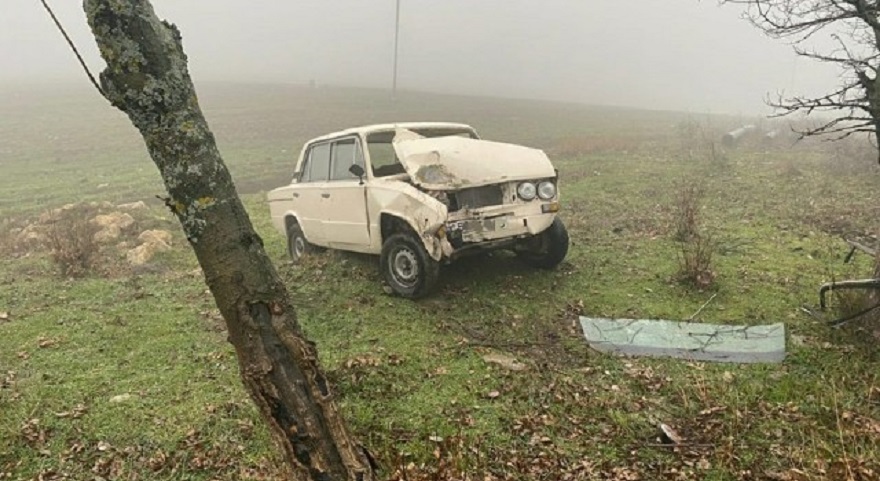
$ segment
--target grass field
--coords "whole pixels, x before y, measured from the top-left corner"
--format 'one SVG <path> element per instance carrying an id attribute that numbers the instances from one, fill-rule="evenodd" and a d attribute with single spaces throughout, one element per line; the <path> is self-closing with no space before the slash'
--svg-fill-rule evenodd
<path id="1" fill-rule="evenodd" d="M 396 479 L 659 479 L 758 480 L 880 479 L 880 363 L 877 326 L 858 321 L 836 330 L 800 312 L 800 306 L 817 304 L 817 286 L 831 279 L 869 277 L 874 262 L 864 256 L 845 266 L 846 237 L 874 243 L 880 206 L 877 160 L 852 144 L 746 142 L 735 150 L 717 143 L 723 130 L 754 119 L 409 93 L 393 105 L 382 91 L 209 84 L 201 89 L 201 102 L 255 224 L 291 292 L 306 334 L 315 341 L 353 431 L 378 459 L 384 477 Z M 0 310 L 0 382 L 0 479 L 281 479 L 285 475 L 267 433 L 239 383 L 234 355 L 195 261 L 176 225 L 155 197 L 163 189 L 133 126 L 89 91 L 57 86 L 5 92 L 0 108 Z M 334 252 L 316 255 L 298 267 L 286 263 L 284 240 L 270 227 L 264 191 L 287 182 L 298 147 L 307 138 L 352 125 L 398 120 L 446 120 L 472 123 L 484 137 L 545 148 L 560 170 L 565 219 L 573 240 L 568 260 L 556 271 L 532 271 L 504 253 L 469 259 L 444 268 L 438 294 L 416 303 L 384 295 L 373 257 Z M 611 357 L 589 350 L 575 322 L 579 314 L 634 318 L 688 319 L 699 310 L 700 321 L 749 324 L 786 322 L 789 357 L 780 365 L 735 365 Z M 10 229 L 25 226 L 46 210 L 79 201 L 128 202 L 143 199 L 151 202 L 137 222 L 174 231 L 176 246 L 142 269 L 128 269 L 120 261 L 78 280 L 61 278 L 45 249 L 16 246 Z M 676 200 L 684 185 L 700 186 L 702 228 L 714 238 L 713 286 L 700 290 L 678 280 L 680 249 L 674 238 Z M 487 353 L 506 353 L 528 366 L 513 372 L 483 360 Z M 686 439 L 675 449 L 661 444 L 659 423 L 670 425 Z M 838 297 L 828 317 L 852 307 L 852 297 Z"/>

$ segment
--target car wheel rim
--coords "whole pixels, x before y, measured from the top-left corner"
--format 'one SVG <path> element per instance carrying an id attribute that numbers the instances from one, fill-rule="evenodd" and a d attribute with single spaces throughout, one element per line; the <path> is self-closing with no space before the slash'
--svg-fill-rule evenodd
<path id="1" fill-rule="evenodd" d="M 301 237 L 296 237 L 294 240 L 294 256 L 297 260 L 302 257 L 305 251 L 305 240 Z"/>
<path id="2" fill-rule="evenodd" d="M 412 250 L 405 248 L 401 248 L 396 250 L 392 258 L 391 271 L 396 281 L 405 286 L 411 286 L 417 283 L 419 273 L 419 268 L 416 256 Z"/>

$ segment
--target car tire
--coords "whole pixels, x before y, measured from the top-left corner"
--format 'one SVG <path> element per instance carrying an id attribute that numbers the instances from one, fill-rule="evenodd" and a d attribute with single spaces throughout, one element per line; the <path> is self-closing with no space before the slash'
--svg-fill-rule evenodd
<path id="1" fill-rule="evenodd" d="M 569 246 L 569 235 L 565 226 L 560 218 L 556 217 L 550 227 L 533 238 L 526 249 L 517 251 L 518 257 L 527 264 L 535 268 L 550 269 L 554 268 L 560 264 L 565 258 L 567 254 Z"/>
<path id="2" fill-rule="evenodd" d="M 314 252 L 314 247 L 307 240 L 301 228 L 298 224 L 293 224 L 288 231 L 288 253 L 291 259 L 295 263 L 299 263 L 302 259 L 304 257 Z"/>
<path id="3" fill-rule="evenodd" d="M 436 284 L 439 277 L 439 263 L 430 257 L 421 240 L 412 233 L 397 233 L 387 238 L 383 244 L 380 259 L 380 267 L 383 279 L 393 292 L 401 297 L 413 299 L 420 298 L 430 293 Z"/>

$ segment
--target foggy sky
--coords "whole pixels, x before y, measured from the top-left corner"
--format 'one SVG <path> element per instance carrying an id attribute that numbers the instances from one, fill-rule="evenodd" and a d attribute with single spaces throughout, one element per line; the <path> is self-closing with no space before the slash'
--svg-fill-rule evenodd
<path id="1" fill-rule="evenodd" d="M 576 102 L 717 113 L 768 113 L 763 99 L 780 91 L 790 94 L 826 92 L 839 82 L 837 70 L 797 58 L 786 43 L 767 38 L 740 17 L 741 11 L 732 6 L 721 7 L 711 0 L 401 0 L 400 89 L 565 100 Z M 152 0 L 158 15 L 180 26 L 195 83 L 211 81 L 306 83 L 312 80 L 321 85 L 388 87 L 391 79 L 395 0 Z M 0 16 L 0 82 L 17 84 L 35 82 L 86 81 L 71 52 L 37 0 L 4 0 Z M 89 32 L 79 0 L 49 0 L 95 73 L 103 67 Z"/>

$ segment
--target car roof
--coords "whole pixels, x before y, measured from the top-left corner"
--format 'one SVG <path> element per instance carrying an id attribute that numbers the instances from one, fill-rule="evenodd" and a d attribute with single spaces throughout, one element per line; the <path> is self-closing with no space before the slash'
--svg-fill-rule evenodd
<path id="1" fill-rule="evenodd" d="M 351 128 L 314 138 L 308 141 L 307 144 L 333 139 L 349 135 L 362 135 L 375 132 L 390 131 L 398 129 L 418 129 L 433 128 L 468 129 L 473 130 L 472 126 L 462 123 L 440 122 L 401 122 L 398 123 L 374 124 Z"/>

